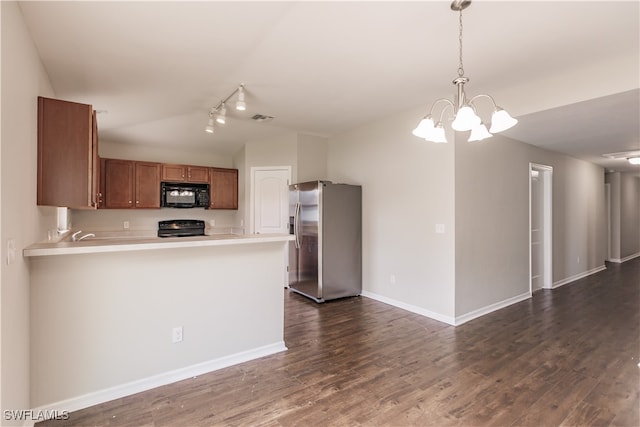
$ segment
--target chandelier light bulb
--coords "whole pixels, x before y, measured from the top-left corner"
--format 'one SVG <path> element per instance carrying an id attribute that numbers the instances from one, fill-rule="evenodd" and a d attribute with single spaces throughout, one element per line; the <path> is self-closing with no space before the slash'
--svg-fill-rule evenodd
<path id="1" fill-rule="evenodd" d="M 505 110 L 499 107 L 497 107 L 495 111 L 492 115 L 490 131 L 492 133 L 496 133 L 501 132 L 510 128 L 514 126 L 518 123 L 518 120 L 514 118 Z"/>
<path id="2" fill-rule="evenodd" d="M 432 133 L 430 140 L 435 143 L 447 143 L 446 137 L 445 134 L 445 130 L 441 122 L 438 122 Z"/>
<path id="3" fill-rule="evenodd" d="M 468 141 L 472 142 L 475 141 L 480 141 L 487 138 L 492 137 L 492 135 L 487 129 L 484 123 L 479 123 L 481 124 L 477 126 L 472 129 Z"/>
<path id="4" fill-rule="evenodd" d="M 452 124 L 452 128 L 457 131 L 467 131 L 472 129 L 477 126 L 481 123 L 481 119 L 477 116 L 471 107 L 467 105 L 465 105 L 459 109 Z"/>
<path id="5" fill-rule="evenodd" d="M 430 115 L 422 119 L 418 125 L 412 132 L 415 136 L 429 140 L 429 136 L 432 134 L 435 129 L 434 123 Z"/>

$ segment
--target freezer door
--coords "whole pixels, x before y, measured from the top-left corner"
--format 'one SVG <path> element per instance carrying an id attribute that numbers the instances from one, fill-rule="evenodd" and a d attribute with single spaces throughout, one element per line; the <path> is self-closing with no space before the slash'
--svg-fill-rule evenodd
<path id="1" fill-rule="evenodd" d="M 362 291 L 362 206 L 361 186 L 341 184 L 329 184 L 324 187 L 322 193 L 321 232 L 321 278 L 322 298 L 326 300 L 359 295 Z"/>

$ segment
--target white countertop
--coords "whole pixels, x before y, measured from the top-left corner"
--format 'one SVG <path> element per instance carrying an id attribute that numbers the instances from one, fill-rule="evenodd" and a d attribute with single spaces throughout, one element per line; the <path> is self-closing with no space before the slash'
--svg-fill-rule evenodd
<path id="1" fill-rule="evenodd" d="M 77 242 L 63 241 L 55 243 L 48 242 L 32 244 L 23 250 L 23 255 L 27 257 L 60 255 L 81 254 L 151 250 L 180 248 L 250 244 L 291 241 L 294 237 L 288 234 L 247 234 L 243 235 L 233 234 L 214 234 L 205 236 L 161 238 L 157 237 L 110 237 L 89 239 Z"/>

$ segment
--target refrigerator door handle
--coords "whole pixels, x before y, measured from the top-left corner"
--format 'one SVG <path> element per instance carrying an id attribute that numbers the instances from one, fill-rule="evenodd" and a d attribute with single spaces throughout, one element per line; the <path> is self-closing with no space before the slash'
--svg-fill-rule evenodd
<path id="1" fill-rule="evenodd" d="M 300 204 L 298 201 L 295 206 L 294 215 L 294 227 L 295 245 L 296 249 L 300 249 L 301 245 L 300 232 Z"/>

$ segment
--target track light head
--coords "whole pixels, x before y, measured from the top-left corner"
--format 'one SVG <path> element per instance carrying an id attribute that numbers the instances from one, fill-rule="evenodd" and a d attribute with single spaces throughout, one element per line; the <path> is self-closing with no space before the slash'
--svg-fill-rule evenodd
<path id="1" fill-rule="evenodd" d="M 215 121 L 220 124 L 225 124 L 226 122 L 226 110 L 225 103 L 222 103 L 221 107 L 217 110 L 216 119 Z"/>
<path id="2" fill-rule="evenodd" d="M 246 110 L 246 106 L 244 90 L 244 86 L 242 83 L 238 88 L 238 99 L 235 106 L 236 110 L 240 111 L 244 111 Z"/>

